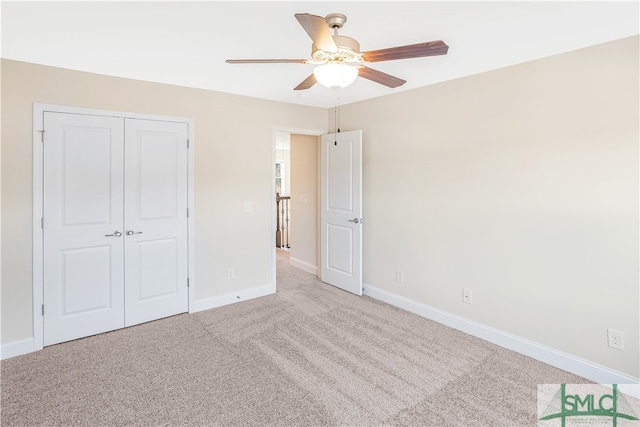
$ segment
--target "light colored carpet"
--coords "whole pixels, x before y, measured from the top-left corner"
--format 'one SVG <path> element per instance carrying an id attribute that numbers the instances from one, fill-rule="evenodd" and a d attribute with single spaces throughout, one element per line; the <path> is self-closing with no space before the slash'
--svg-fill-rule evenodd
<path id="1" fill-rule="evenodd" d="M 279 253 L 277 294 L 199 313 L 181 315 L 101 335 L 52 346 L 38 352 L 5 360 L 1 364 L 1 426 L 308 426 L 535 426 L 538 383 L 582 383 L 586 380 L 370 298 L 354 296 L 318 281 L 314 276 L 289 266 L 287 257 Z"/>

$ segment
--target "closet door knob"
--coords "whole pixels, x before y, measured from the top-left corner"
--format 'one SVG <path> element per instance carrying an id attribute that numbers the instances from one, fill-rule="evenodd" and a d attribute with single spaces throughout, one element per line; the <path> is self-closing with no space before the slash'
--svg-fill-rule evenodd
<path id="1" fill-rule="evenodd" d="M 108 234 L 104 236 L 106 237 L 118 237 L 122 236 L 122 233 L 118 230 L 117 230 L 112 234 Z"/>
<path id="2" fill-rule="evenodd" d="M 135 234 L 142 234 L 142 232 L 133 232 L 135 231 L 130 229 L 126 231 L 126 235 L 129 236 Z"/>

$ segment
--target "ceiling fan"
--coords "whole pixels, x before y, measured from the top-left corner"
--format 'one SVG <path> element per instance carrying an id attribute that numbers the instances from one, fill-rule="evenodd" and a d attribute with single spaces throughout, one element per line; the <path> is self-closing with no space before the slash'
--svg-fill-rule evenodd
<path id="1" fill-rule="evenodd" d="M 359 42 L 353 38 L 338 34 L 338 30 L 342 28 L 347 19 L 345 15 L 337 13 L 328 14 L 325 18 L 307 13 L 294 14 L 296 18 L 313 42 L 312 47 L 311 59 L 228 59 L 226 63 L 235 64 L 294 63 L 319 65 L 312 74 L 293 89 L 300 90 L 308 89 L 318 82 L 325 86 L 335 88 L 344 87 L 353 82 L 358 76 L 391 88 L 399 87 L 407 81 L 366 66 L 366 62 L 376 62 L 442 55 L 447 54 L 449 47 L 441 40 L 369 51 L 361 52 Z M 322 71 L 331 73 L 336 72 L 344 74 L 345 80 L 326 81 Z M 333 36 L 330 29 L 334 31 Z M 358 65 L 347 65 L 353 63 Z"/>

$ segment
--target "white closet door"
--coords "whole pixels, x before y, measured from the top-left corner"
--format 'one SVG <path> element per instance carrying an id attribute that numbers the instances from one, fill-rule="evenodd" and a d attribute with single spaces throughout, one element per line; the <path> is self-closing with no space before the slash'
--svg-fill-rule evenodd
<path id="1" fill-rule="evenodd" d="M 125 130 L 126 145 L 125 152 L 125 252 L 126 256 L 125 271 L 125 325 L 129 326 L 188 311 L 187 218 L 187 149 L 188 127 L 183 123 L 130 119 L 126 119 Z"/>
<path id="2" fill-rule="evenodd" d="M 44 116 L 45 132 L 44 140 L 43 203 L 44 224 L 43 229 L 44 266 L 44 346 L 124 327 L 123 248 L 123 160 L 124 132 L 122 119 L 108 117 L 46 112 Z"/>

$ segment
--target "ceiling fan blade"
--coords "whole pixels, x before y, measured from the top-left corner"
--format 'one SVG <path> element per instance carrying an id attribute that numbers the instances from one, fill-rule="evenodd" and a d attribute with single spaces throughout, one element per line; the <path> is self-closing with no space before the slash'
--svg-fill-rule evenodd
<path id="1" fill-rule="evenodd" d="M 295 14 L 296 18 L 312 40 L 314 45 L 318 48 L 324 51 L 333 53 L 339 51 L 326 21 L 323 17 L 305 13 Z"/>
<path id="2" fill-rule="evenodd" d="M 293 89 L 296 90 L 303 90 L 311 88 L 311 87 L 317 83 L 317 81 L 314 74 L 312 74 L 308 77 L 302 82 L 297 86 Z"/>
<path id="3" fill-rule="evenodd" d="M 443 55 L 447 54 L 449 46 L 442 41 L 440 40 L 390 48 L 368 51 L 363 53 L 363 59 L 367 62 L 377 62 L 393 60 L 414 58 L 432 56 Z"/>
<path id="4" fill-rule="evenodd" d="M 309 61 L 305 59 L 229 59 L 224 62 L 231 64 L 238 64 L 267 63 L 296 63 L 305 64 Z"/>
<path id="5" fill-rule="evenodd" d="M 386 86 L 391 88 L 395 88 L 402 85 L 407 82 L 401 79 L 385 73 L 365 66 L 361 66 L 358 71 L 358 76 Z"/>

